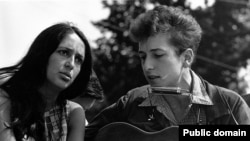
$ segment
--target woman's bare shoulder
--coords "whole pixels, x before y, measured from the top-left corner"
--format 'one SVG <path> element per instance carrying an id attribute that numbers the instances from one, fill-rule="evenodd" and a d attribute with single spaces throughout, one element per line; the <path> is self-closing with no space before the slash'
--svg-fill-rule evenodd
<path id="1" fill-rule="evenodd" d="M 10 101 L 7 93 L 2 89 L 0 89 L 0 125 L 1 123 L 0 128 L 0 130 L 2 130 L 6 128 L 6 125 L 8 125 L 10 121 Z"/>
<path id="2" fill-rule="evenodd" d="M 68 99 L 69 112 L 71 112 L 77 109 L 79 109 L 83 110 L 83 107 L 79 104 L 73 101 L 69 100 Z"/>
<path id="3" fill-rule="evenodd" d="M 6 104 L 10 102 L 9 99 L 9 97 L 6 91 L 1 88 L 0 89 L 0 106 L 3 106 L 1 105 Z"/>

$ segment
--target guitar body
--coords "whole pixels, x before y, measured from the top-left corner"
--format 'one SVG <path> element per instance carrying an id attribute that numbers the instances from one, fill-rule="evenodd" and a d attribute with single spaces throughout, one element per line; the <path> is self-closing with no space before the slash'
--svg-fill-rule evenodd
<path id="1" fill-rule="evenodd" d="M 95 141 L 178 141 L 179 139 L 179 134 L 178 127 L 171 127 L 155 132 L 147 132 L 143 130 L 128 123 L 120 122 L 116 122 L 107 125 L 100 129 L 95 139 Z"/>
<path id="2" fill-rule="evenodd" d="M 249 107 L 250 107 L 250 94 L 244 94 L 246 95 L 242 95 L 243 99 L 245 100 Z"/>

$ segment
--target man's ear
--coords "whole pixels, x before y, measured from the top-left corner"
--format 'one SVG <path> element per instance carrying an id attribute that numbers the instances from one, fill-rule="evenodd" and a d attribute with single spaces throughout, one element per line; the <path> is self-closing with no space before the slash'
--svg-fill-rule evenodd
<path id="1" fill-rule="evenodd" d="M 183 65 L 186 69 L 186 67 L 191 67 L 191 65 L 193 61 L 194 57 L 194 53 L 192 49 L 190 48 L 189 48 L 185 50 L 182 54 L 184 58 L 184 62 Z"/>

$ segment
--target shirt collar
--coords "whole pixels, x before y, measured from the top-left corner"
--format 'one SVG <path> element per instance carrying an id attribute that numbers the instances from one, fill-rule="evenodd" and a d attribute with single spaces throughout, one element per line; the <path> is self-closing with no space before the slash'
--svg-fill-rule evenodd
<path id="1" fill-rule="evenodd" d="M 205 88 L 205 84 L 204 86 L 200 78 L 191 70 L 190 71 L 190 75 L 191 73 L 193 83 L 192 84 L 193 86 L 192 87 L 193 89 L 191 90 L 192 96 L 192 103 L 196 104 L 207 105 L 213 105 L 213 103 L 209 96 L 208 95 Z"/>

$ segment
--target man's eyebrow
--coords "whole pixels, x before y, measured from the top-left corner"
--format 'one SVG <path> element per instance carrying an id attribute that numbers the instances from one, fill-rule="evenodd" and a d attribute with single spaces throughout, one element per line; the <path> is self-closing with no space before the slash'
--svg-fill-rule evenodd
<path id="1" fill-rule="evenodd" d="M 162 51 L 166 51 L 160 48 L 155 48 L 157 49 L 151 49 L 150 52 Z"/>

